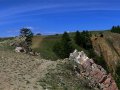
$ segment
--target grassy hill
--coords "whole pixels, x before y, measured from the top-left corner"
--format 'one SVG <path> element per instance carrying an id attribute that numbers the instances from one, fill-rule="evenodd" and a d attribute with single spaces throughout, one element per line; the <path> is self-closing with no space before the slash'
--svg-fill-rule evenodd
<path id="1" fill-rule="evenodd" d="M 76 49 L 85 51 L 88 55 L 91 54 L 93 54 L 92 58 L 95 60 L 97 60 L 98 64 L 102 62 L 103 59 L 107 64 L 108 71 L 112 73 L 118 83 L 119 86 L 120 84 L 120 82 L 118 78 L 120 78 L 120 74 L 119 73 L 116 77 L 116 71 L 118 71 L 120 59 L 120 34 L 115 33 L 111 33 L 110 31 L 92 31 L 92 38 L 91 38 L 94 50 L 96 52 L 95 54 L 90 51 L 76 45 L 73 39 L 74 39 L 75 33 L 69 33 L 70 37 L 71 38 L 73 43 L 76 48 Z M 58 58 L 59 59 L 53 51 L 53 47 L 55 43 L 61 39 L 62 34 L 58 35 L 54 35 L 42 36 L 34 36 L 32 41 L 32 47 L 35 51 L 40 52 L 41 57 L 39 57 L 39 61 L 42 58 L 52 61 L 57 62 Z M 65 77 L 63 71 L 67 72 L 65 73 L 69 72 L 73 73 L 70 69 L 66 69 L 66 66 L 64 63 L 60 62 L 58 62 L 57 65 L 54 70 L 51 71 L 46 74 L 45 73 L 45 78 L 44 78 L 40 80 L 39 81 L 44 88 L 46 87 L 46 84 L 48 84 L 47 88 L 50 85 L 52 89 L 50 90 L 59 90 L 58 88 L 54 88 L 56 87 L 63 88 L 60 90 L 65 90 L 66 86 L 63 85 L 59 87 L 59 78 L 58 80 L 58 78 L 60 73 L 62 78 L 65 79 L 64 84 L 69 88 L 71 84 L 67 84 L 66 80 L 67 81 L 71 83 L 74 82 L 74 81 L 65 78 L 68 78 L 66 75 Z M 0 49 L 6 51 L 6 50 L 11 51 L 12 49 L 12 53 L 14 48 L 14 47 L 9 46 L 10 42 L 14 41 L 14 38 L 4 38 L 6 39 L 1 39 L 0 45 Z M 76 81 L 76 84 L 73 85 L 73 88 L 80 86 L 78 85 L 79 81 Z M 56 81 L 55 81 L 50 78 L 54 78 L 51 76 L 55 76 Z M 57 72 L 56 73 L 56 69 L 60 70 L 60 72 Z M 100 36 L 100 33 L 104 34 L 103 35 L 103 37 Z M 71 77 L 70 78 L 76 78 L 70 74 Z M 103 64 L 102 66 L 105 68 L 106 66 Z M 84 87 L 79 87 L 81 88 L 85 88 L 85 86 L 83 85 Z M 58 83 L 57 85 L 54 83 Z M 79 90 L 81 89 L 77 89 L 75 90 Z M 16 55 L 18 54 L 13 53 Z M 26 60 L 27 58 L 23 59 Z M 65 65 L 65 67 L 63 67 L 64 65 Z M 52 81 L 52 85 L 51 83 Z M 76 86 L 77 84 L 78 86 Z M 63 68 L 60 68 L 61 67 Z"/>
<path id="2" fill-rule="evenodd" d="M 32 56 L 22 53 L 17 53 L 15 52 L 13 47 L 9 46 L 9 44 L 15 39 L 11 40 L 9 39 L 5 39 L 0 42 L 0 78 L 0 90 L 43 90 L 47 89 L 52 90 L 91 90 L 91 88 L 87 86 L 87 80 L 77 78 L 73 71 L 72 65 L 69 63 L 67 59 L 65 60 L 59 60 L 55 61 L 47 60 L 40 57 L 42 56 Z M 52 39 L 55 38 L 57 36 L 47 36 L 45 37 L 34 37 L 33 41 L 34 39 L 36 42 L 36 39 L 41 40 L 37 42 L 40 42 L 37 48 L 38 49 L 40 48 L 42 53 L 46 48 L 46 51 L 44 52 L 46 55 L 46 57 L 48 53 L 53 52 L 48 48 L 52 47 L 51 43 L 51 39 L 53 42 L 53 43 L 57 40 L 58 40 L 59 36 L 57 39 Z M 44 40 L 44 45 L 42 40 L 42 39 Z M 50 38 L 48 40 L 48 37 L 52 37 Z M 49 44 L 51 45 L 48 45 Z"/>
<path id="3" fill-rule="evenodd" d="M 36 36 L 33 38 L 33 42 L 32 47 L 35 51 L 40 52 L 42 58 L 48 59 L 57 60 L 58 58 L 53 51 L 54 50 L 52 50 L 55 43 L 55 42 L 60 40 L 61 36 L 56 36 L 52 35 L 50 36 Z"/>
<path id="4" fill-rule="evenodd" d="M 114 33 L 109 32 L 111 31 L 91 31 L 92 35 L 92 38 L 91 38 L 94 50 L 96 53 L 95 57 L 90 57 L 93 58 L 95 60 L 97 60 L 97 63 L 100 64 L 106 69 L 110 72 L 116 77 L 116 71 L 118 66 L 119 68 L 120 64 L 119 65 L 120 59 L 120 34 Z M 40 43 L 42 44 L 37 45 L 40 47 L 35 49 L 40 52 L 42 57 L 47 59 L 51 59 L 54 60 L 59 59 L 52 50 L 53 46 L 55 43 L 55 42 L 60 40 L 61 39 L 61 35 L 50 35 L 52 36 L 48 36 L 42 37 L 42 42 L 40 39 Z M 73 39 L 75 34 L 74 32 L 69 34 L 71 38 L 77 49 L 85 51 L 88 55 L 92 53 L 91 52 L 80 47 L 75 44 Z M 100 37 L 100 33 L 104 34 L 103 35 L 103 37 Z M 103 62 L 102 64 L 103 60 L 106 62 L 106 66 Z"/>
<path id="5" fill-rule="evenodd" d="M 60 35 L 55 35 L 41 36 L 34 36 L 33 38 L 33 42 L 32 47 L 35 51 L 40 52 L 42 58 L 48 59 L 55 60 L 59 59 L 59 57 L 57 57 L 55 53 L 53 51 L 53 47 L 55 43 L 61 40 L 62 34 L 58 34 Z M 79 50 L 83 50 L 86 51 L 84 49 L 80 47 L 76 44 L 75 43 L 73 39 L 74 39 L 75 33 L 73 32 L 74 33 L 69 33 L 69 35 L 72 40 L 74 47 Z"/>

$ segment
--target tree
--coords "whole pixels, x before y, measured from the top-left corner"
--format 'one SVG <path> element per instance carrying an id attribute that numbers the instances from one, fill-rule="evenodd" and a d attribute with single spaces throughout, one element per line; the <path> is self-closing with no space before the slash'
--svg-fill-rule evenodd
<path id="1" fill-rule="evenodd" d="M 120 26 L 118 25 L 119 26 L 114 26 L 111 28 L 111 32 L 118 33 L 120 34 Z"/>
<path id="2" fill-rule="evenodd" d="M 88 50 L 91 49 L 92 49 L 91 35 L 92 34 L 87 31 L 84 31 L 80 33 L 79 31 L 76 31 L 75 39 L 75 43 L 79 46 L 84 48 Z"/>
<path id="3" fill-rule="evenodd" d="M 74 41 L 75 39 L 75 43 L 80 46 L 82 43 L 81 38 L 82 40 L 82 38 L 79 31 L 76 31 Z"/>
<path id="4" fill-rule="evenodd" d="M 72 51 L 73 53 L 74 47 L 72 46 L 72 42 L 70 38 L 68 33 L 66 32 L 65 31 L 62 37 L 62 41 L 63 49 L 64 56 L 62 57 L 66 58 L 70 56 L 69 55 Z"/>
<path id="5" fill-rule="evenodd" d="M 30 50 L 30 46 L 32 45 L 32 41 L 33 35 L 32 31 L 28 28 L 22 28 L 20 31 L 20 35 L 21 37 L 25 37 L 24 46 L 27 52 Z"/>
<path id="6" fill-rule="evenodd" d="M 68 58 L 70 53 L 73 52 L 74 48 L 72 45 L 72 43 L 68 33 L 67 32 L 63 32 L 65 33 L 63 34 L 60 42 L 56 42 L 56 43 L 53 48 L 53 50 L 58 57 L 63 59 L 64 58 Z"/>
<path id="7" fill-rule="evenodd" d="M 70 40 L 71 42 L 71 40 L 68 33 L 67 32 L 64 32 L 63 36 L 62 34 L 62 42 L 64 43 L 68 43 Z"/>

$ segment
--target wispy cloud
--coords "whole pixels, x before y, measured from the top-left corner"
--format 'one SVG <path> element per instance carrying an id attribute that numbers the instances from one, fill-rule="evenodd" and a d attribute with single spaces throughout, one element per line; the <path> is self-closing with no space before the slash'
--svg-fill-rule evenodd
<path id="1" fill-rule="evenodd" d="M 24 6 L 18 6 L 10 8 L 6 10 L 1 11 L 1 15 L 2 13 L 1 17 L 5 16 L 3 17 L 7 16 L 21 13 L 32 11 L 37 10 L 41 10 L 46 9 L 55 8 L 59 6 L 60 5 L 52 5 L 44 6 L 30 5 L 26 5 Z"/>
<path id="2" fill-rule="evenodd" d="M 96 10 L 120 10 L 117 5 L 113 7 L 112 8 L 110 4 L 112 3 L 108 4 L 101 2 L 81 2 L 77 3 L 75 2 L 73 3 L 70 2 L 66 3 L 53 3 L 47 4 L 35 3 L 31 3 L 24 5 L 19 5 L 11 7 L 10 8 L 1 10 L 0 21 L 0 25 L 6 24 L 19 22 L 24 21 L 18 18 L 21 17 L 36 15 L 46 14 L 55 13 L 68 12 L 73 11 L 71 12 L 80 11 L 89 11 L 93 10 L 91 11 Z M 36 12 L 37 10 L 37 14 Z"/>
<path id="3" fill-rule="evenodd" d="M 89 10 L 120 10 L 120 8 L 117 7 L 117 5 L 113 7 L 112 7 L 108 4 L 100 2 L 90 2 L 86 3 L 84 2 L 80 3 L 80 2 L 78 3 L 62 3 L 64 4 L 60 3 L 46 4 L 43 5 L 39 3 L 38 4 L 36 3 L 32 4 L 32 3 L 26 5 L 22 5 L 18 6 L 20 5 L 12 7 L 11 7 L 7 9 L 3 10 L 1 10 L 1 14 L 0 17 L 4 17 L 13 15 L 18 14 L 30 12 L 39 10 L 39 11 L 43 10 L 47 10 L 48 11 L 43 13 L 48 13 L 46 12 L 51 13 L 49 12 L 53 13 L 57 11 L 57 12 L 66 11 L 72 11 L 70 10 L 74 11 L 78 11 Z M 111 4 L 112 6 L 112 3 Z"/>
<path id="4" fill-rule="evenodd" d="M 69 26 L 72 28 L 71 26 L 76 27 L 74 26 L 78 24 L 73 24 L 77 22 L 79 23 L 82 22 L 83 24 L 82 19 L 84 22 L 86 17 L 87 18 L 85 24 L 90 22 L 90 27 L 91 25 L 91 21 L 94 20 L 95 24 L 98 23 L 98 19 L 94 19 L 94 16 L 97 15 L 100 17 L 102 16 L 97 12 L 93 14 L 95 14 L 96 15 L 91 14 L 85 14 L 86 16 L 82 15 L 84 14 L 81 15 L 82 11 L 88 12 L 95 11 L 103 10 L 104 11 L 109 10 L 109 11 L 113 10 L 113 11 L 117 10 L 120 11 L 120 7 L 119 5 L 120 1 L 116 0 L 77 0 L 0 0 L 0 22 L 1 30 L 5 30 L 6 29 L 8 35 L 12 35 L 17 33 L 19 32 L 15 30 L 19 30 L 19 28 L 26 25 L 32 27 L 32 30 L 36 31 L 34 32 L 39 32 L 41 29 L 41 32 L 45 33 L 47 32 L 44 30 L 49 30 L 49 28 L 55 29 L 60 31 L 60 29 L 66 29 L 69 27 L 65 27 L 65 26 L 66 22 L 71 25 Z M 118 19 L 119 15 L 116 19 L 115 16 L 114 12 L 113 14 L 112 12 L 113 16 L 108 16 L 111 14 L 106 14 L 106 17 L 104 14 L 106 13 L 103 13 L 103 17 L 105 17 L 114 18 L 114 20 L 118 21 Z M 58 33 L 57 32 L 52 31 L 48 32 L 47 33 L 48 34 Z M 55 26 L 59 26 L 59 24 L 61 24 L 61 28 L 53 27 Z M 76 15 L 75 14 L 74 18 L 70 18 L 72 17 L 74 13 L 78 15 Z M 93 16 L 93 18 L 91 18 L 90 20 L 89 15 Z M 40 27 L 36 30 L 35 26 L 38 27 Z M 56 16 L 54 20 L 54 15 L 57 15 L 57 18 Z M 75 19 L 77 18 L 75 16 L 78 16 L 79 19 Z M 61 16 L 63 17 L 59 19 L 59 16 Z M 3 4 L 3 6 L 1 2 L 5 2 Z M 68 21 L 70 21 L 71 19 L 71 22 L 69 23 Z M 99 19 L 99 21 L 101 20 L 103 19 Z M 65 24 L 64 22 L 66 20 Z M 80 26 L 79 24 L 78 28 Z M 117 12 L 116 15 L 117 17 Z M 73 23 L 71 24 L 72 21 Z M 88 20 L 89 18 L 89 22 Z M 42 21 L 43 19 L 43 23 Z M 104 24 L 103 26 L 105 26 Z M 60 20 L 61 19 L 63 20 Z M 54 26 L 51 26 L 52 25 Z"/>

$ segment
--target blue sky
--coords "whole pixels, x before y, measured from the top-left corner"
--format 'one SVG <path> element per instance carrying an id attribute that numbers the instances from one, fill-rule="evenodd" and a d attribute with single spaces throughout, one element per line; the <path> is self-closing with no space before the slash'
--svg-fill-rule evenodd
<path id="1" fill-rule="evenodd" d="M 63 33 L 65 31 L 85 30 L 100 30 L 109 29 L 114 25 L 120 25 L 120 0 L 0 0 L 0 37 L 13 36 L 15 36 L 19 34 L 19 30 L 24 27 L 26 27 L 31 28 L 34 33 L 51 34 L 59 33 Z"/>

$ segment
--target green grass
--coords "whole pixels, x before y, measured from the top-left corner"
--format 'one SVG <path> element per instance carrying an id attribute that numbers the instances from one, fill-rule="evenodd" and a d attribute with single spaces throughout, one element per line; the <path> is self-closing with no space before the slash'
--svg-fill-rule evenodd
<path id="1" fill-rule="evenodd" d="M 45 36 L 47 37 L 43 38 L 42 43 L 41 41 L 40 47 L 35 49 L 35 51 L 40 52 L 42 58 L 54 60 L 58 59 L 58 58 L 53 51 L 53 47 L 56 42 L 60 40 L 60 36 Z"/>
<path id="2" fill-rule="evenodd" d="M 56 55 L 53 51 L 53 47 L 55 44 L 57 42 L 61 40 L 61 36 L 63 35 L 59 34 L 61 35 L 53 35 L 45 36 L 42 41 L 42 43 L 41 41 L 39 47 L 34 49 L 35 51 L 40 52 L 42 58 L 46 59 L 55 60 L 59 59 L 58 55 L 57 57 Z M 84 49 L 75 44 L 74 39 L 73 41 L 74 37 L 74 34 L 72 33 L 70 33 L 70 36 L 72 40 L 72 43 L 76 50 L 77 48 L 79 51 L 84 50 Z"/>

